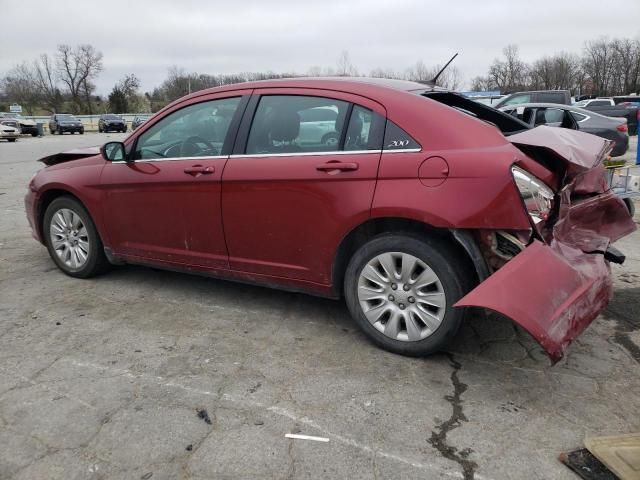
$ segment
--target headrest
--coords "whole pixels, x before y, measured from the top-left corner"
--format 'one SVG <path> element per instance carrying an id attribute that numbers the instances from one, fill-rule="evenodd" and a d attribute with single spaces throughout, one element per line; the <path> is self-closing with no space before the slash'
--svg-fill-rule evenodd
<path id="1" fill-rule="evenodd" d="M 270 140 L 280 142 L 291 141 L 297 138 L 299 134 L 300 124 L 300 117 L 298 113 L 294 111 L 287 111 L 283 110 L 273 112 L 270 116 L 268 125 L 269 125 Z"/>

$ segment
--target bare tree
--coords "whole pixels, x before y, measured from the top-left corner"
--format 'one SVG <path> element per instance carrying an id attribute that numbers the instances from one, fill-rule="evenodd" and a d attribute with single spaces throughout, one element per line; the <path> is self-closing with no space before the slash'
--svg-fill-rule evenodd
<path id="1" fill-rule="evenodd" d="M 57 51 L 57 65 L 59 77 L 69 90 L 74 108 L 76 112 L 86 111 L 91 109 L 90 102 L 90 94 L 95 88 L 92 81 L 102 70 L 102 53 L 95 50 L 92 45 L 85 44 L 73 48 L 68 45 L 59 45 Z"/>
<path id="2" fill-rule="evenodd" d="M 493 83 L 491 79 L 487 76 L 475 76 L 471 81 L 471 90 L 476 91 L 490 91 L 499 90 L 499 87 Z"/>
<path id="3" fill-rule="evenodd" d="M 606 36 L 597 40 L 588 42 L 584 46 L 584 55 L 582 65 L 586 75 L 588 76 L 593 86 L 593 93 L 597 95 L 607 95 L 612 93 L 612 73 L 615 61 L 614 50 Z"/>
<path id="4" fill-rule="evenodd" d="M 341 76 L 357 76 L 358 74 L 357 68 L 351 62 L 349 54 L 347 50 L 343 50 L 338 60 L 336 68 L 336 75 Z"/>
<path id="5" fill-rule="evenodd" d="M 38 90 L 36 86 L 35 78 L 33 70 L 25 61 L 15 67 L 4 77 L 0 83 L 6 95 L 12 100 L 20 103 L 30 115 L 34 115 L 34 110 L 40 102 L 40 98 Z"/>
<path id="6" fill-rule="evenodd" d="M 504 60 L 495 59 L 489 70 L 488 74 L 491 81 L 503 92 L 508 92 L 520 89 L 526 88 L 528 69 L 527 65 L 519 57 L 519 50 L 517 45 L 511 44 L 506 46 L 503 50 Z"/>
<path id="7" fill-rule="evenodd" d="M 34 74 L 36 87 L 42 99 L 44 106 L 51 112 L 57 112 L 62 104 L 63 100 L 60 90 L 57 84 L 57 75 L 54 62 L 48 54 L 42 54 L 33 62 L 34 70 Z"/>

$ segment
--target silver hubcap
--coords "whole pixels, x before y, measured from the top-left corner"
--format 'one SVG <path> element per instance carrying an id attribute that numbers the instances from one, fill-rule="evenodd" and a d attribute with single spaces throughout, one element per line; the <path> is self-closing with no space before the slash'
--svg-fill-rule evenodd
<path id="1" fill-rule="evenodd" d="M 433 270 L 425 263 L 416 257 L 406 253 L 396 252 L 388 252 L 377 256 L 368 262 L 360 273 L 358 284 L 358 298 L 362 309 L 367 319 L 375 328 L 392 339 L 403 341 L 419 341 L 433 334 L 441 324 L 446 310 L 446 297 L 441 282 Z"/>
<path id="2" fill-rule="evenodd" d="M 51 243 L 55 252 L 58 257 L 65 265 L 71 269 L 79 269 L 83 267 L 87 260 L 90 252 L 90 244 L 87 230 L 82 220 L 78 214 L 69 209 L 64 208 L 59 210 L 53 215 L 50 226 L 50 233 Z"/>

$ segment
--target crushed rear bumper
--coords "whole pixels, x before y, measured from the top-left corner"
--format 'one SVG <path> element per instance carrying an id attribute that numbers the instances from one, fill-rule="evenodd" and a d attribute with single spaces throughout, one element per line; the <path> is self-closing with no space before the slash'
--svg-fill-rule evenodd
<path id="1" fill-rule="evenodd" d="M 547 129 L 536 129 L 510 137 L 514 143 L 551 151 L 556 157 L 564 160 L 566 168 L 563 186 L 556 196 L 558 204 L 556 221 L 537 233 L 542 240 L 535 240 L 487 279 L 455 304 L 456 307 L 484 307 L 505 315 L 521 326 L 537 340 L 554 363 L 561 359 L 568 346 L 598 315 L 606 307 L 612 296 L 612 281 L 610 271 L 610 261 L 621 263 L 625 257 L 609 245 L 634 231 L 636 227 L 624 202 L 609 189 L 601 162 L 610 149 L 610 142 L 593 136 L 574 136 L 575 132 L 559 128 Z"/>

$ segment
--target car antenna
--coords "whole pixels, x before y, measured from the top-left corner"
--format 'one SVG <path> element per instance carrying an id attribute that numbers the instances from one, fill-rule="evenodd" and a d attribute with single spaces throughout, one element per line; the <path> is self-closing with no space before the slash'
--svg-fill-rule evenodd
<path id="1" fill-rule="evenodd" d="M 437 80 L 444 71 L 452 62 L 458 55 L 458 52 L 451 57 L 451 58 L 438 72 L 434 77 L 433 79 L 427 81 L 426 83 L 431 86 L 436 86 L 436 82 Z"/>

